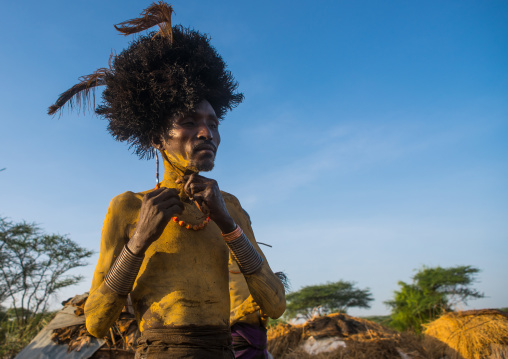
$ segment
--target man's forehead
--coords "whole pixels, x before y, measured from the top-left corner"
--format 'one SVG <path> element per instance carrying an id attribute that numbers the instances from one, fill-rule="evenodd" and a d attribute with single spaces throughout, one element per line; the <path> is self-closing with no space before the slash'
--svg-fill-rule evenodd
<path id="1" fill-rule="evenodd" d="M 213 108 L 209 102 L 205 100 L 204 100 L 199 103 L 196 106 L 189 114 L 189 115 L 196 116 L 194 115 L 202 116 L 217 120 L 217 117 L 215 112 Z"/>

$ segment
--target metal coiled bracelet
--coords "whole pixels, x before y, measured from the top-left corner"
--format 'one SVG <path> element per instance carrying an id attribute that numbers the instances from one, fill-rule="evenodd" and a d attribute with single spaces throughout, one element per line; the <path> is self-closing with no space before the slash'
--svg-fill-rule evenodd
<path id="1" fill-rule="evenodd" d="M 261 256 L 252 245 L 239 226 L 232 232 L 227 234 L 223 233 L 223 237 L 231 251 L 239 266 L 242 273 L 245 274 L 253 274 L 260 268 L 263 262 L 263 258 Z"/>
<path id="2" fill-rule="evenodd" d="M 121 295 L 128 295 L 132 289 L 142 263 L 144 258 L 135 255 L 130 252 L 125 245 L 120 254 L 106 275 L 105 280 L 106 285 L 112 290 Z"/>

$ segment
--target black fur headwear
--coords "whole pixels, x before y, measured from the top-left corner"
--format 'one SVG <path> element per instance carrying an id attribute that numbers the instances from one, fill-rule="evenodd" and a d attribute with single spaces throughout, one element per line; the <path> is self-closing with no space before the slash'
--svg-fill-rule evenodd
<path id="1" fill-rule="evenodd" d="M 215 111 L 218 118 L 222 119 L 227 112 L 243 101 L 243 94 L 235 92 L 238 86 L 222 58 L 210 44 L 207 36 L 193 30 L 179 26 L 171 26 L 172 7 L 162 2 L 153 4 L 142 13 L 142 17 L 124 22 L 116 26 L 117 30 L 127 35 L 141 31 L 156 25 L 160 27 L 159 32 L 141 36 L 119 55 L 110 57 L 110 68 L 101 68 L 94 73 L 80 78 L 81 82 L 62 94 L 54 105 L 50 107 L 48 113 L 52 116 L 67 103 L 72 107 L 74 101 L 85 106 L 96 86 L 106 85 L 102 95 L 102 103 L 95 109 L 96 113 L 109 121 L 108 129 L 115 139 L 129 142 L 138 156 L 148 158 L 153 155 L 153 145 L 169 125 L 169 119 L 191 112 L 200 101 L 207 100 Z"/>

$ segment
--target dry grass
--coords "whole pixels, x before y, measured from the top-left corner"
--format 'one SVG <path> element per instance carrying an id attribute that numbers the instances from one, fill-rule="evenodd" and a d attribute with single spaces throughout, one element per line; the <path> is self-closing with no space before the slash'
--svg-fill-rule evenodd
<path id="1" fill-rule="evenodd" d="M 285 350 L 279 347 L 277 351 L 273 353 L 274 358 L 281 359 L 386 359 L 401 358 L 401 353 L 407 354 L 411 359 L 443 359 L 448 350 L 447 346 L 436 340 L 429 340 L 425 337 L 410 333 L 402 333 L 383 338 L 366 339 L 365 337 L 355 336 L 344 340 L 347 347 L 341 347 L 332 351 L 313 355 L 309 354 L 298 345 L 292 347 Z M 268 348 L 273 350 L 273 344 Z"/>
<path id="2" fill-rule="evenodd" d="M 294 326 L 290 324 L 283 324 L 281 323 L 269 329 L 267 333 L 268 341 L 268 351 L 272 354 L 274 358 L 283 358 L 287 351 L 296 348 L 302 340 L 303 336 L 303 326 Z"/>
<path id="3" fill-rule="evenodd" d="M 119 349 L 134 352 L 136 348 L 136 341 L 140 334 L 134 315 L 124 310 L 120 316 L 110 329 L 108 333 L 104 338 L 106 341 L 106 347 L 110 349 Z M 74 351 L 78 351 L 84 346 L 88 345 L 92 337 L 88 332 L 84 324 L 61 328 L 53 330 L 52 336 L 52 340 L 59 344 L 68 344 L 68 352 Z M 64 306 L 71 305 L 77 308 L 74 312 L 76 316 L 84 316 L 84 308 L 88 295 L 75 296 L 75 297 L 64 303 Z"/>
<path id="4" fill-rule="evenodd" d="M 429 338 L 411 333 L 398 333 L 381 325 L 364 319 L 352 317 L 342 314 L 334 314 L 327 316 L 315 318 L 303 325 L 280 324 L 268 331 L 268 349 L 276 359 L 327 359 L 331 358 L 338 359 L 384 359 L 401 358 L 400 352 L 410 355 L 411 359 L 442 359 L 447 349 L 446 345 L 433 338 Z M 302 349 L 301 344 L 311 336 L 316 339 L 333 337 L 345 342 L 347 347 L 341 347 L 329 352 L 311 355 Z"/>
<path id="5" fill-rule="evenodd" d="M 20 325 L 14 320 L 7 319 L 0 323 L 0 359 L 12 358 L 27 345 L 28 345 L 33 338 L 52 320 L 56 313 L 52 312 L 40 314 L 31 319 L 24 325 Z"/>
<path id="6" fill-rule="evenodd" d="M 489 359 L 508 359 L 508 346 L 506 345 L 492 344 L 491 347 L 492 353 Z"/>
<path id="7" fill-rule="evenodd" d="M 484 310 L 476 310 L 445 314 L 438 319 L 426 325 L 425 334 L 435 338 L 448 345 L 453 351 L 447 353 L 450 359 L 462 358 L 469 359 L 481 359 L 508 358 L 507 352 L 508 342 L 508 314 L 495 309 L 486 309 Z"/>

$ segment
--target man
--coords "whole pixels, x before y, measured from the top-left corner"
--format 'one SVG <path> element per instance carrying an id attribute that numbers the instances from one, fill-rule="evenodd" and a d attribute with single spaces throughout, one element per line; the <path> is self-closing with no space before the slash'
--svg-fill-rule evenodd
<path id="1" fill-rule="evenodd" d="M 161 1 L 146 9 L 139 18 L 124 22 L 115 28 L 128 35 L 159 24 L 160 32 L 140 37 L 118 56 L 113 57 L 110 69 L 100 69 L 61 95 L 49 112 L 53 114 L 70 101 L 85 98 L 96 86 L 105 85 L 102 103 L 95 112 L 109 121 L 108 129 L 117 140 L 130 142 L 140 157 L 149 157 L 155 147 L 161 154 L 166 168 L 159 188 L 140 193 L 126 192 L 112 199 L 103 226 L 100 255 L 85 309 L 87 330 L 95 336 L 102 337 L 119 315 L 129 293 L 142 334 L 139 342 L 136 358 L 232 358 L 229 322 L 228 258 L 230 252 L 235 259 L 255 300 L 268 316 L 278 318 L 285 310 L 284 288 L 280 280 L 274 275 L 256 243 L 248 217 L 235 197 L 219 190 L 217 182 L 198 173 L 212 169 L 220 140 L 218 125 L 225 113 L 242 101 L 243 95 L 235 92 L 237 84 L 206 36 L 192 30 L 171 26 L 171 7 Z"/>

